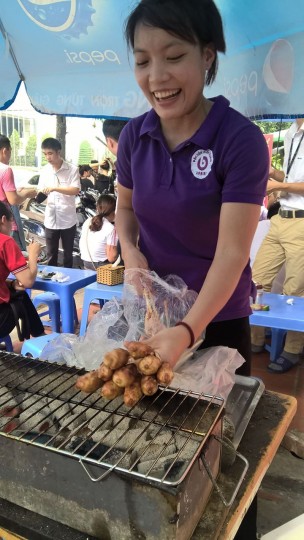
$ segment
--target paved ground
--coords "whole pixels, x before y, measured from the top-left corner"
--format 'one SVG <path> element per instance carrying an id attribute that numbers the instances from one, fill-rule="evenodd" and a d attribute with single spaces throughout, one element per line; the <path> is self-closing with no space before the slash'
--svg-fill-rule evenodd
<path id="1" fill-rule="evenodd" d="M 304 459 L 298 458 L 289 451 L 281 446 L 265 476 L 258 494 L 258 528 L 259 538 L 263 535 L 300 515 L 304 513 Z M 79 315 L 81 315 L 81 310 L 83 298 L 82 290 L 77 292 L 75 297 Z M 93 305 L 91 311 L 91 317 L 99 307 Z M 14 331 L 11 336 L 14 343 L 17 338 L 16 333 Z"/>
<path id="2" fill-rule="evenodd" d="M 304 513 L 304 460 L 293 455 L 281 446 L 265 476 L 258 494 L 258 531 L 261 535 L 273 530 L 287 522 Z"/>

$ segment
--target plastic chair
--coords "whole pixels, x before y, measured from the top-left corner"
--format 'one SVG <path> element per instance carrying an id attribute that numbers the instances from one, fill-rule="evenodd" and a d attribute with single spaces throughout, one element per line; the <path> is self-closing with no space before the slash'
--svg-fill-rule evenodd
<path id="1" fill-rule="evenodd" d="M 43 292 L 45 293 L 38 294 L 32 301 L 38 311 L 39 306 L 43 304 L 47 305 L 48 309 L 39 313 L 40 318 L 47 315 L 49 316 L 50 321 L 42 320 L 43 325 L 47 325 L 46 323 L 50 322 L 53 332 L 60 332 L 60 301 L 59 297 L 56 293 L 48 292 Z"/>
<path id="2" fill-rule="evenodd" d="M 112 286 L 100 284 L 96 282 L 88 285 L 84 288 L 84 296 L 83 305 L 79 335 L 83 336 L 85 333 L 87 325 L 90 305 L 93 300 L 99 300 L 101 307 L 105 301 L 111 300 L 114 297 L 121 298 L 123 289 L 123 285 L 121 284 Z"/>
<path id="3" fill-rule="evenodd" d="M 42 304 L 48 305 L 48 309 L 39 313 L 40 318 L 47 315 L 49 316 L 49 321 L 42 320 L 43 326 L 49 326 L 49 322 L 53 332 L 60 332 L 60 300 L 59 296 L 55 293 L 51 292 L 46 292 L 39 294 L 32 300 L 36 310 Z M 74 299 L 74 320 L 77 325 L 78 323 L 78 319 L 75 301 Z"/>
<path id="4" fill-rule="evenodd" d="M 271 341 L 270 345 L 265 344 L 265 348 L 269 353 L 270 351 L 270 361 L 274 361 L 275 359 L 279 357 L 279 356 L 282 351 L 286 334 L 286 330 L 274 328 L 271 328 Z"/>
<path id="5" fill-rule="evenodd" d="M 10 335 L 8 335 L 1 338 L 0 339 L 0 343 L 4 343 L 6 348 L 6 351 L 9 352 L 13 352 L 13 346 Z"/>
<path id="6" fill-rule="evenodd" d="M 39 358 L 40 354 L 47 343 L 52 340 L 60 334 L 58 333 L 55 332 L 27 340 L 23 344 L 21 351 L 22 356 L 30 356 L 35 358 Z"/>

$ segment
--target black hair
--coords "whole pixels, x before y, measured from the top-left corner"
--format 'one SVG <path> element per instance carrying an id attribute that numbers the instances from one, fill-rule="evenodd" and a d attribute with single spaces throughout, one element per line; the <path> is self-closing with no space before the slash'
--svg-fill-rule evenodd
<path id="1" fill-rule="evenodd" d="M 148 26 L 159 28 L 192 44 L 199 44 L 202 49 L 208 45 L 214 46 L 215 58 L 206 76 L 206 84 L 209 85 L 215 80 L 218 64 L 217 52 L 225 53 L 226 47 L 221 16 L 213 0 L 141 0 L 128 17 L 125 24 L 125 36 L 128 46 L 134 49 L 134 38 L 137 25 L 141 23 Z"/>
<path id="2" fill-rule="evenodd" d="M 103 123 L 103 133 L 105 138 L 110 137 L 116 141 L 117 142 L 118 142 L 120 134 L 122 130 L 128 122 L 127 120 L 123 120 L 106 119 Z"/>
<path id="3" fill-rule="evenodd" d="M 60 151 L 62 148 L 60 141 L 52 137 L 48 137 L 42 141 L 41 148 L 44 149 L 50 149 L 56 151 Z"/>
<path id="4" fill-rule="evenodd" d="M 106 171 L 109 171 L 111 167 L 110 163 L 109 163 L 108 159 L 106 159 L 100 164 L 100 168 Z"/>
<path id="5" fill-rule="evenodd" d="M 79 165 L 79 172 L 80 176 L 82 176 L 84 172 L 88 172 L 92 171 L 92 168 L 88 165 Z"/>
<path id="6" fill-rule="evenodd" d="M 7 136 L 0 134 L 0 151 L 3 148 L 9 149 L 11 148 L 11 144 L 9 138 Z"/>
<path id="7" fill-rule="evenodd" d="M 89 229 L 94 232 L 101 230 L 104 218 L 110 215 L 115 212 L 116 204 L 116 199 L 113 195 L 105 194 L 101 194 L 97 201 L 97 210 L 101 210 L 97 215 L 93 217 L 90 225 Z"/>
<path id="8" fill-rule="evenodd" d="M 0 201 L 0 218 L 1 220 L 3 216 L 5 216 L 7 220 L 11 220 L 13 217 L 13 215 L 11 211 L 6 205 L 4 202 Z"/>

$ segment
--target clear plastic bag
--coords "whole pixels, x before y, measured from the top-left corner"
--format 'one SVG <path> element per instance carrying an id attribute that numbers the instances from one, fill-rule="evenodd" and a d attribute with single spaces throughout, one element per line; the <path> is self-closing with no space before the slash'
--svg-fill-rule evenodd
<path id="1" fill-rule="evenodd" d="M 235 372 L 245 361 L 237 350 L 227 347 L 220 346 L 218 347 L 212 347 L 197 352 L 194 357 L 187 360 L 178 362 L 174 371 L 174 377 L 170 386 L 176 388 L 212 395 L 220 396 L 226 400 L 235 382 Z"/>
<path id="2" fill-rule="evenodd" d="M 125 341 L 138 340 L 142 337 L 148 337 L 154 335 L 160 328 L 173 326 L 177 321 L 182 320 L 197 298 L 197 293 L 188 289 L 183 280 L 177 276 L 171 275 L 162 280 L 155 272 L 139 269 L 133 269 L 125 272 L 125 277 L 122 300 L 114 299 L 106 302 L 101 310 L 96 313 L 88 326 L 85 336 L 79 337 L 69 334 L 62 334 L 46 345 L 42 352 L 41 358 L 64 362 L 70 366 L 74 366 L 88 370 L 96 369 L 101 363 L 105 353 L 115 348 L 122 347 Z"/>
<path id="3" fill-rule="evenodd" d="M 169 275 L 162 279 L 154 272 L 141 269 L 130 269 L 125 272 L 123 293 L 124 315 L 127 321 L 130 333 L 133 337 L 128 336 L 127 339 L 138 339 L 141 337 L 151 337 L 164 327 L 172 327 L 177 322 L 183 319 L 194 303 L 198 295 L 195 291 L 189 289 L 181 278 L 173 274 Z"/>

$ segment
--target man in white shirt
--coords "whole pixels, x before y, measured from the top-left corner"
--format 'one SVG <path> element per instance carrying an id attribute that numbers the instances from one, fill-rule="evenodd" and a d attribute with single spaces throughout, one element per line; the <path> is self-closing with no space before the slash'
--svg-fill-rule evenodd
<path id="1" fill-rule="evenodd" d="M 64 161 L 61 156 L 61 144 L 57 139 L 49 137 L 43 141 L 41 147 L 44 154 L 48 162 L 41 170 L 38 186 L 38 190 L 43 192 L 48 196 L 45 213 L 46 245 L 47 249 L 48 265 L 58 266 L 58 254 L 59 242 L 61 238 L 64 256 L 63 265 L 68 268 L 73 266 L 73 245 L 76 229 L 77 218 L 76 215 L 75 196 L 80 192 L 80 180 L 78 167 Z"/>
<path id="2" fill-rule="evenodd" d="M 277 170 L 271 167 L 267 189 L 268 194 L 277 191 L 281 192 L 279 213 L 271 218 L 270 228 L 256 256 L 252 271 L 254 281 L 261 284 L 266 292 L 270 292 L 272 283 L 280 268 L 285 264 L 286 275 L 283 287 L 283 294 L 287 295 L 304 296 L 304 118 L 299 118 L 291 126 L 284 137 L 284 161 L 283 170 Z M 284 373 L 290 369 L 299 362 L 299 357 L 302 352 L 304 343 L 304 336 L 303 332 L 288 331 L 286 337 L 284 348 L 279 357 L 269 364 L 268 369 L 274 373 Z M 263 327 L 252 327 L 252 352 L 259 352 L 264 349 L 265 333 Z"/>

